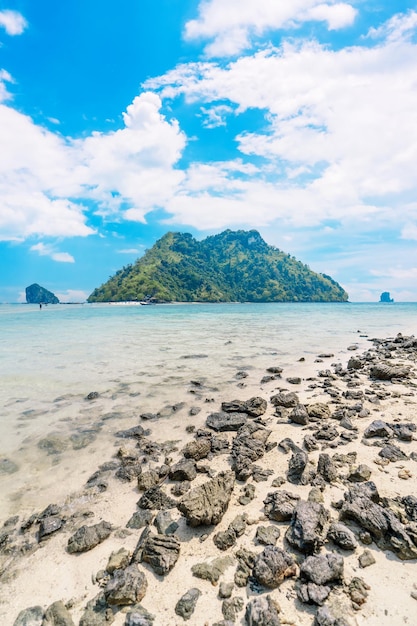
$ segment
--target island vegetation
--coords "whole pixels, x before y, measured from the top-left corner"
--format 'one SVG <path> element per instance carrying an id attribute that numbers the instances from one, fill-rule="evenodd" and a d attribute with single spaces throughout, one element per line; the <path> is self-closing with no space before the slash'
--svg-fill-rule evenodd
<path id="1" fill-rule="evenodd" d="M 147 298 L 159 302 L 340 302 L 348 301 L 348 295 L 342 287 L 328 275 L 313 272 L 309 267 L 275 247 L 268 245 L 256 230 L 244 231 L 227 230 L 198 242 L 191 234 L 169 232 L 156 242 L 153 247 L 134 263 L 124 267 L 102 285 L 94 290 L 87 302 L 141 301 Z"/>

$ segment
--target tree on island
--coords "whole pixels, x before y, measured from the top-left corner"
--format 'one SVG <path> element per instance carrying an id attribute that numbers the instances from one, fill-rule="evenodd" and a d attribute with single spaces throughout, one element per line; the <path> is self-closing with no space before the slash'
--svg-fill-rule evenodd
<path id="1" fill-rule="evenodd" d="M 385 303 L 391 303 L 395 301 L 390 297 L 390 292 L 382 292 L 380 296 L 380 302 Z"/>

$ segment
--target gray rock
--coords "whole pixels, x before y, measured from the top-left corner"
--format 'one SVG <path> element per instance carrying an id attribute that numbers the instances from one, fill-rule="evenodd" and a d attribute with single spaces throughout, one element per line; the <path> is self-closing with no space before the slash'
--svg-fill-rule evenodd
<path id="1" fill-rule="evenodd" d="M 247 505 L 248 504 L 254 499 L 255 495 L 255 485 L 251 484 L 248 484 L 243 486 L 241 490 L 242 495 L 239 496 L 238 500 L 239 504 L 243 505 Z"/>
<path id="2" fill-rule="evenodd" d="M 276 602 L 272 599 L 270 595 L 265 596 L 260 596 L 253 599 L 247 604 L 245 614 L 245 623 L 249 626 L 280 626 L 281 623 L 279 617 L 280 609 Z"/>
<path id="3" fill-rule="evenodd" d="M 300 404 L 299 399 L 296 393 L 292 392 L 287 393 L 281 392 L 269 398 L 274 407 L 280 407 L 291 408 L 295 407 Z"/>
<path id="4" fill-rule="evenodd" d="M 343 579 L 344 561 L 341 555 L 334 553 L 330 553 L 323 555 L 316 555 L 307 557 L 300 567 L 300 577 L 317 585 L 325 585 L 332 582 L 339 582 Z"/>
<path id="5" fill-rule="evenodd" d="M 328 419 L 331 415 L 331 411 L 328 405 L 324 403 L 319 402 L 311 404 L 306 407 L 307 411 L 310 421 L 320 421 L 324 419 Z"/>
<path id="6" fill-rule="evenodd" d="M 236 552 L 236 556 L 238 560 L 238 565 L 235 573 L 234 580 L 235 584 L 239 587 L 246 587 L 247 584 L 255 564 L 257 556 L 255 553 L 243 548 Z"/>
<path id="7" fill-rule="evenodd" d="M 370 550 L 364 550 L 364 552 L 360 555 L 358 559 L 360 568 L 364 568 L 368 567 L 371 565 L 375 564 L 376 561 L 375 558 Z"/>
<path id="8" fill-rule="evenodd" d="M 255 423 L 251 422 L 239 429 L 237 436 L 234 438 L 232 446 L 232 469 L 235 471 L 237 480 L 246 480 L 252 474 L 253 468 L 253 463 L 264 455 L 266 450 L 265 445 L 269 436 L 271 431 Z"/>
<path id="9" fill-rule="evenodd" d="M 177 501 L 171 498 L 162 490 L 160 486 L 155 486 L 157 487 L 152 487 L 146 491 L 137 503 L 138 507 L 142 509 L 159 510 L 171 509 L 177 506 Z"/>
<path id="10" fill-rule="evenodd" d="M 323 606 L 318 609 L 314 622 L 314 626 L 349 626 L 349 623 L 341 616 L 337 617 L 333 614 L 331 610 L 327 606 Z"/>
<path id="11" fill-rule="evenodd" d="M 291 555 L 278 547 L 268 545 L 256 559 L 253 571 L 254 577 L 263 585 L 269 588 L 276 588 L 283 582 L 285 578 L 295 576 L 297 570 L 296 565 Z"/>
<path id="12" fill-rule="evenodd" d="M 244 601 L 239 597 L 233 597 L 235 598 L 224 599 L 222 603 L 222 612 L 225 619 L 234 623 L 236 619 L 239 612 L 243 609 L 244 605 Z"/>
<path id="13" fill-rule="evenodd" d="M 160 481 L 160 477 L 157 471 L 152 469 L 144 472 L 141 472 L 137 479 L 137 484 L 139 491 L 144 492 L 153 487 L 157 486 Z"/>
<path id="14" fill-rule="evenodd" d="M 122 570 L 116 570 L 104 589 L 105 598 L 109 605 L 123 606 L 136 604 L 140 602 L 146 594 L 147 586 L 147 581 L 144 573 L 138 569 L 137 564 L 133 564 Z"/>
<path id="15" fill-rule="evenodd" d="M 230 598 L 233 592 L 234 587 L 234 583 L 232 582 L 226 582 L 222 581 L 219 586 L 219 598 L 223 599 Z"/>
<path id="16" fill-rule="evenodd" d="M 387 459 L 392 462 L 396 462 L 401 460 L 405 460 L 409 457 L 399 448 L 393 444 L 389 444 L 382 448 L 378 454 L 382 458 Z"/>
<path id="17" fill-rule="evenodd" d="M 290 483 L 298 485 L 299 484 L 306 484 L 307 481 L 303 481 L 303 475 L 307 465 L 308 461 L 308 455 L 304 451 L 300 450 L 292 454 L 288 464 L 287 479 Z"/>
<path id="18" fill-rule="evenodd" d="M 211 439 L 208 437 L 198 437 L 197 439 L 187 443 L 183 450 L 184 457 L 194 459 L 196 462 L 207 457 L 211 450 Z"/>
<path id="19" fill-rule="evenodd" d="M 197 588 L 192 588 L 183 595 L 177 603 L 175 607 L 175 613 L 181 617 L 185 620 L 189 620 L 194 611 L 198 600 L 201 595 L 201 591 Z"/>
<path id="20" fill-rule="evenodd" d="M 308 583 L 302 583 L 298 586 L 297 591 L 297 595 L 300 601 L 307 604 L 323 605 L 325 601 L 328 597 L 332 589 L 328 586 L 322 585 L 318 585 L 309 581 Z"/>
<path id="21" fill-rule="evenodd" d="M 216 412 L 218 413 L 213 413 L 208 416 L 206 422 L 207 427 L 218 432 L 237 431 L 248 421 L 248 417 L 246 413 L 236 413 Z"/>
<path id="22" fill-rule="evenodd" d="M 380 363 L 375 365 L 370 368 L 370 378 L 378 380 L 387 380 L 408 378 L 410 374 L 410 366 L 396 366 L 384 363 Z"/>
<path id="23" fill-rule="evenodd" d="M 300 496 L 291 493 L 285 490 L 281 490 L 269 493 L 264 501 L 264 510 L 267 517 L 272 520 L 280 522 L 291 520 L 296 506 L 300 499 Z"/>
<path id="24" fill-rule="evenodd" d="M 312 554 L 319 551 L 324 542 L 328 530 L 330 517 L 329 513 L 322 504 L 314 502 L 309 502 L 301 500 L 296 506 L 291 521 L 291 523 L 285 535 L 290 545 L 307 554 Z"/>
<path id="25" fill-rule="evenodd" d="M 93 599 L 87 603 L 86 608 L 79 622 L 79 626 L 108 626 L 114 622 L 114 615 L 112 609 L 107 604 L 104 593 L 103 591 Z"/>
<path id="26" fill-rule="evenodd" d="M 42 622 L 44 614 L 44 609 L 40 606 L 35 606 L 23 610 L 19 613 L 13 625 L 14 626 L 42 626 Z"/>
<path id="27" fill-rule="evenodd" d="M 364 464 L 360 464 L 359 466 L 355 468 L 349 473 L 348 478 L 349 482 L 365 482 L 369 480 L 371 476 L 372 472 L 368 466 Z"/>
<path id="28" fill-rule="evenodd" d="M 148 525 L 152 522 L 154 515 L 151 510 L 140 509 L 134 513 L 126 525 L 128 528 L 139 529 L 144 527 Z"/>
<path id="29" fill-rule="evenodd" d="M 128 566 L 130 559 L 130 554 L 125 548 L 121 548 L 117 551 L 113 551 L 110 556 L 108 562 L 106 566 L 106 571 L 111 574 L 117 569 L 123 569 Z"/>
<path id="30" fill-rule="evenodd" d="M 55 602 L 47 608 L 42 624 L 42 626 L 75 626 L 74 622 L 69 612 L 62 601 Z"/>
<path id="31" fill-rule="evenodd" d="M 304 406 L 300 404 L 293 408 L 293 409 L 289 414 L 289 420 L 294 423 L 301 425 L 307 425 L 310 421 L 308 412 Z"/>
<path id="32" fill-rule="evenodd" d="M 141 560 L 149 564 L 157 574 L 164 576 L 172 570 L 178 560 L 180 552 L 180 542 L 176 537 L 170 536 L 149 534 L 143 545 L 142 551 Z"/>
<path id="33" fill-rule="evenodd" d="M 177 463 L 170 468 L 169 475 L 169 479 L 176 481 L 190 481 L 194 480 L 197 474 L 196 465 L 195 461 L 191 459 L 182 459 Z"/>
<path id="34" fill-rule="evenodd" d="M 127 613 L 125 624 L 124 626 L 153 626 L 155 617 L 145 609 L 139 605 Z"/>
<path id="35" fill-rule="evenodd" d="M 204 525 L 217 525 L 221 520 L 228 507 L 233 490 L 235 481 L 233 472 L 227 471 L 217 476 L 204 484 L 189 491 L 181 500 L 177 507 L 186 518 L 189 525 L 193 527 Z"/>
<path id="36" fill-rule="evenodd" d="M 391 437 L 394 435 L 394 431 L 392 429 L 387 423 L 382 420 L 375 420 L 364 430 L 364 438 L 383 437 Z"/>
<path id="37" fill-rule="evenodd" d="M 89 527 L 84 525 L 75 532 L 74 535 L 69 538 L 67 548 L 68 553 L 78 553 L 88 551 L 92 549 L 110 536 L 112 529 L 110 522 L 103 521 L 95 525 Z"/>
<path id="38" fill-rule="evenodd" d="M 158 513 L 155 519 L 154 524 L 157 529 L 159 534 L 166 535 L 173 535 L 179 527 L 179 524 L 172 518 L 172 514 L 170 510 L 165 510 Z"/>
<path id="39" fill-rule="evenodd" d="M 192 574 L 196 577 L 204 580 L 208 580 L 213 584 L 217 583 L 220 577 L 225 571 L 229 567 L 235 563 L 234 558 L 226 554 L 226 556 L 217 558 L 209 562 L 198 563 L 191 567 Z"/>
<path id="40" fill-rule="evenodd" d="M 238 515 L 232 522 L 226 530 L 215 534 L 213 538 L 215 545 L 221 550 L 225 550 L 235 545 L 236 543 L 236 539 L 241 536 L 244 532 L 246 528 L 246 515 Z"/>
<path id="41" fill-rule="evenodd" d="M 51 516 L 43 518 L 40 522 L 39 529 L 39 539 L 40 541 L 44 540 L 54 533 L 61 529 L 63 525 L 63 520 L 57 516 Z"/>
<path id="42" fill-rule="evenodd" d="M 258 526 L 255 537 L 258 543 L 265 545 L 275 545 L 277 541 L 280 536 L 280 529 L 276 526 L 271 525 L 267 526 Z"/>
<path id="43" fill-rule="evenodd" d="M 338 469 L 336 464 L 332 460 L 328 454 L 324 453 L 319 455 L 317 471 L 324 479 L 327 483 L 331 483 L 336 481 L 338 477 Z"/>
<path id="44" fill-rule="evenodd" d="M 345 550 L 355 550 L 357 546 L 357 542 L 354 533 L 344 524 L 340 522 L 333 522 L 330 527 L 327 537 L 333 541 L 337 545 L 341 548 Z"/>

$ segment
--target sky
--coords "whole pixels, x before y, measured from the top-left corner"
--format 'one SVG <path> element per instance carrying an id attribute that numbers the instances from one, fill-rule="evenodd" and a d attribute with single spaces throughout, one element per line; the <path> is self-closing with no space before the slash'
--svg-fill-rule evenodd
<path id="1" fill-rule="evenodd" d="M 346 289 L 352 302 L 376 302 L 385 290 L 397 301 L 417 301 L 417 2 L 394 0 L 124 0 L 118 3 L 102 0 L 0 0 L 0 303 L 25 301 L 25 287 L 36 281 L 65 301 L 82 301 L 120 268 L 133 262 L 168 231 L 189 232 L 199 240 L 227 229 L 257 229 L 266 242 L 296 257 L 315 271 L 330 275 Z"/>

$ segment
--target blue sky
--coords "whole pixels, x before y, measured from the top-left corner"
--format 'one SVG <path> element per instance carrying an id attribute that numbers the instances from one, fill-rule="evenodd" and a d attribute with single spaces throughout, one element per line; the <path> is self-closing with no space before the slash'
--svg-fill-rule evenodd
<path id="1" fill-rule="evenodd" d="M 332 275 L 348 291 L 351 301 L 378 301 L 381 291 L 389 291 L 396 301 L 417 301 L 417 2 L 360 0 L 125 0 L 117 5 L 107 0 L 0 0 L 0 302 L 22 301 L 25 287 L 35 281 L 56 293 L 61 300 L 82 300 L 122 266 L 132 262 L 168 230 L 189 232 L 199 239 L 226 229 L 257 229 L 266 241 L 295 256 L 316 271 Z"/>

